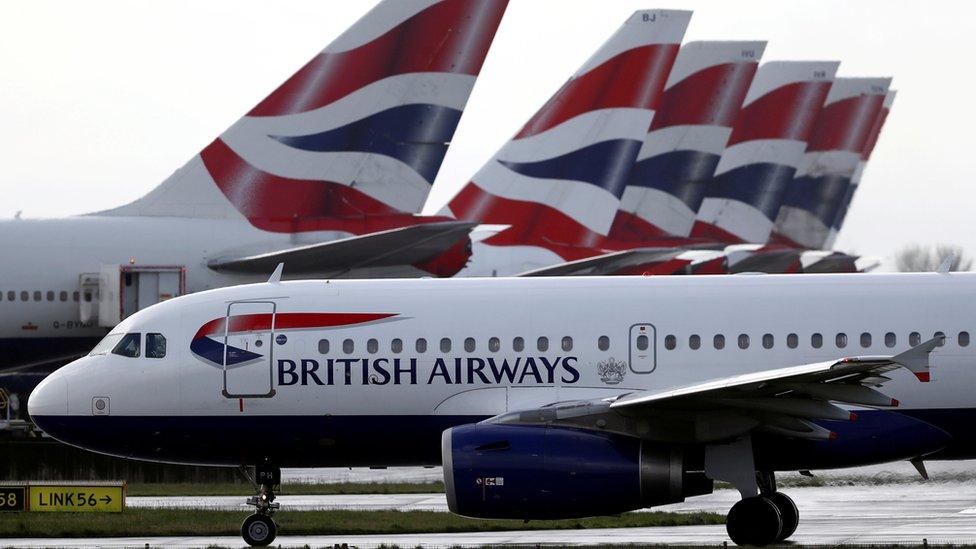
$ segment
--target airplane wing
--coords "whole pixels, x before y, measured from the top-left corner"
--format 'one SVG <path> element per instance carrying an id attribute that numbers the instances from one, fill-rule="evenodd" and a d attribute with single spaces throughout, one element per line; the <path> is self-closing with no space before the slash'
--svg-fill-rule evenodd
<path id="1" fill-rule="evenodd" d="M 293 274 L 328 273 L 341 273 L 355 268 L 412 265 L 430 261 L 457 244 L 461 239 L 466 238 L 477 223 L 458 221 L 445 221 L 417 225 L 313 244 L 242 257 L 220 258 L 207 263 L 210 268 L 219 271 L 255 274 L 263 274 L 273 271 L 279 263 L 285 263 L 289 272 Z"/>
<path id="2" fill-rule="evenodd" d="M 651 274 L 671 274 L 703 261 L 713 260 L 723 255 L 716 245 L 695 243 L 681 246 L 667 245 L 629 249 L 540 268 L 519 274 L 524 277 L 537 276 L 593 276 L 627 274 L 639 274 L 644 270 Z"/>
<path id="3" fill-rule="evenodd" d="M 682 253 L 682 249 L 668 248 L 648 248 L 621 251 L 545 267 L 522 273 L 518 275 L 523 277 L 546 276 L 594 276 L 614 274 L 629 267 L 671 259 Z"/>
<path id="4" fill-rule="evenodd" d="M 820 439 L 834 438 L 832 432 L 812 421 L 817 420 L 853 421 L 857 415 L 833 403 L 870 407 L 896 407 L 899 402 L 875 389 L 891 379 L 883 374 L 898 368 L 908 368 L 922 382 L 929 381 L 929 355 L 945 338 L 932 339 L 898 355 L 855 357 L 788 367 L 710 380 L 690 385 L 654 391 L 638 391 L 598 400 L 556 403 L 533 410 L 507 413 L 485 421 L 499 423 L 561 425 L 581 428 L 605 430 L 643 436 L 664 442 L 707 442 L 733 438 L 754 430 L 795 438 Z"/>

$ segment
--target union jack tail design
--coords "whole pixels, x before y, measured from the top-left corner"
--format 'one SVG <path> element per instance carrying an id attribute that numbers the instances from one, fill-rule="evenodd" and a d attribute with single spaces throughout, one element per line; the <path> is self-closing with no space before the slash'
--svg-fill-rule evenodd
<path id="1" fill-rule="evenodd" d="M 699 211 L 691 235 L 697 237 L 710 238 L 729 243 L 765 243 L 769 238 L 787 186 L 792 180 L 803 156 L 809 136 L 828 93 L 839 62 L 795 62 L 767 62 L 759 68 L 735 123 L 728 145 L 722 155 Z"/>
<path id="2" fill-rule="evenodd" d="M 639 240 L 669 235 L 688 236 L 703 197 L 705 186 L 712 178 L 765 48 L 765 42 L 691 42 L 682 46 L 668 79 L 662 99 L 629 178 L 609 237 L 616 240 Z"/>
<path id="3" fill-rule="evenodd" d="M 869 136 L 861 153 L 860 161 L 842 200 L 833 223 L 825 246 L 829 249 L 833 248 L 838 234 L 846 218 L 851 203 L 862 178 L 865 167 L 876 145 L 891 109 L 896 96 L 896 90 L 887 92 L 880 112 L 874 123 Z"/>
<path id="4" fill-rule="evenodd" d="M 508 229 L 484 241 L 488 246 L 530 246 L 552 256 L 552 263 L 568 258 L 569 250 L 595 246 L 608 234 L 630 171 L 652 119 L 691 16 L 689 11 L 653 10 L 635 12 L 620 29 L 473 178 L 447 205 L 446 212 L 459 219 L 489 224 L 510 225 Z"/>
<path id="5" fill-rule="evenodd" d="M 506 7 L 508 0 L 384 0 L 150 194 L 108 214 L 245 219 L 257 228 L 278 233 L 337 229 L 336 218 L 411 214 L 422 208 L 448 147 Z"/>
<path id="6" fill-rule="evenodd" d="M 862 154 L 880 113 L 891 78 L 836 78 L 823 108 L 819 115 L 797 174 L 787 191 L 777 219 L 772 241 L 812 249 L 820 249 L 826 242 L 831 228 L 856 170 L 862 159 Z"/>

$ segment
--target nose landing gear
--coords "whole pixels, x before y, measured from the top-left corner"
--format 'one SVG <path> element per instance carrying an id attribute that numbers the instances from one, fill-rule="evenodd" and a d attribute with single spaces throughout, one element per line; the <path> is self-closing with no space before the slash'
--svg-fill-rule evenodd
<path id="1" fill-rule="evenodd" d="M 280 508 L 280 504 L 275 502 L 275 488 L 280 485 L 280 468 L 274 466 L 267 462 L 255 466 L 255 478 L 251 480 L 258 486 L 258 493 L 248 499 L 246 503 L 255 508 L 255 513 L 247 517 L 243 522 L 241 528 L 241 536 L 247 544 L 253 546 L 267 546 L 273 542 L 277 533 L 277 526 L 271 516 Z"/>

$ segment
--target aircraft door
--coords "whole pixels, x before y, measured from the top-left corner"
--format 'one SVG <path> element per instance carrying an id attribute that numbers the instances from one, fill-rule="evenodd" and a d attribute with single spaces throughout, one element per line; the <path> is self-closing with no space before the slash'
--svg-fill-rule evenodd
<path id="1" fill-rule="evenodd" d="M 644 374 L 653 372 L 656 366 L 656 330 L 654 326 L 650 324 L 642 323 L 633 325 L 630 329 L 629 348 L 630 368 L 634 373 Z"/>
<path id="2" fill-rule="evenodd" d="M 228 398 L 268 398 L 275 395 L 272 367 L 275 331 L 276 303 L 268 301 L 260 302 L 235 302 L 228 305 L 225 325 L 223 357 L 223 395 Z"/>

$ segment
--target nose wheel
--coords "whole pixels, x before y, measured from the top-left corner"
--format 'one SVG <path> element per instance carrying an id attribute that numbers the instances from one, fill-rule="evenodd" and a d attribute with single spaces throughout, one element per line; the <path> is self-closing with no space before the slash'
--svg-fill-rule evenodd
<path id="1" fill-rule="evenodd" d="M 275 540 L 277 532 L 277 526 L 271 516 L 280 508 L 280 504 L 275 502 L 276 497 L 275 490 L 280 484 L 280 469 L 266 462 L 255 466 L 255 477 L 251 480 L 258 486 L 258 493 L 248 499 L 246 503 L 255 508 L 255 512 L 244 520 L 241 526 L 241 536 L 249 546 L 268 546 Z"/>
<path id="2" fill-rule="evenodd" d="M 241 528 L 241 533 L 242 537 L 247 544 L 251 546 L 268 546 L 275 539 L 277 531 L 277 527 L 275 523 L 269 515 L 254 514 L 247 517 L 243 522 Z"/>

